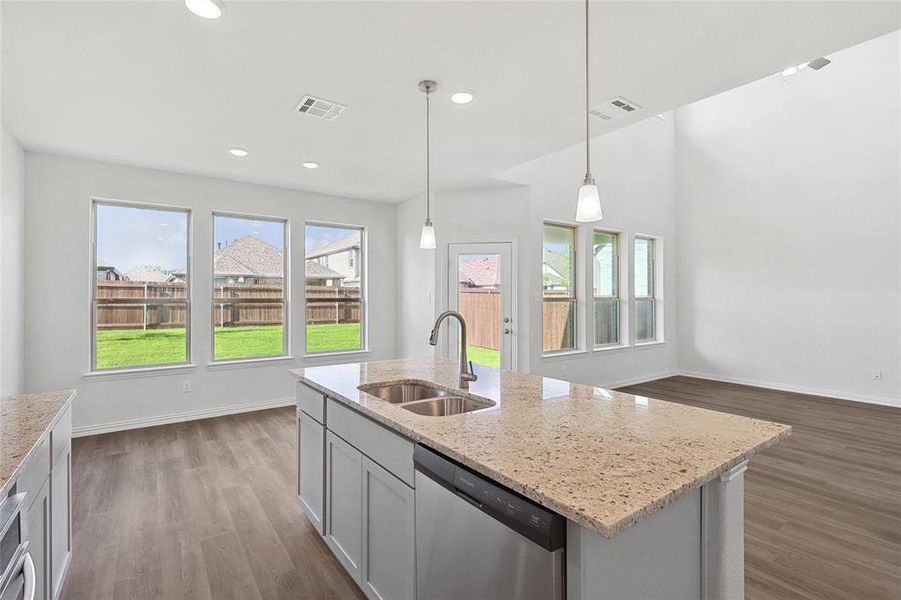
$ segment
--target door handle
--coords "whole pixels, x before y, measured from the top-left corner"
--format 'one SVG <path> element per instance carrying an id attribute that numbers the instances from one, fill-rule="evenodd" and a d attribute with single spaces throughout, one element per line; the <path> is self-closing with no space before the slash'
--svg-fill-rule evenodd
<path id="1" fill-rule="evenodd" d="M 25 581 L 23 598 L 26 600 L 35 600 L 36 578 L 35 568 L 30 553 L 26 553 L 24 557 L 23 573 Z"/>
<path id="2" fill-rule="evenodd" d="M 508 328 L 506 328 L 502 331 L 504 331 L 504 334 L 508 334 L 508 335 L 512 333 L 512 329 Z"/>

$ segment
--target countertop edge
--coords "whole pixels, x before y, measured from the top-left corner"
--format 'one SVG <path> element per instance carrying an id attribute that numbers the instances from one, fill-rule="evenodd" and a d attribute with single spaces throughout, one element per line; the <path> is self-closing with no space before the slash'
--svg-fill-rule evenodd
<path id="1" fill-rule="evenodd" d="M 73 401 L 77 394 L 77 390 L 74 388 L 65 390 L 58 390 L 57 393 L 67 393 L 66 399 L 37 438 L 36 442 L 29 448 L 28 452 L 23 455 L 9 477 L 0 488 L 0 498 L 5 498 L 11 488 L 13 483 L 16 482 L 20 473 L 22 466 L 30 460 L 41 439 L 43 439 L 53 429 L 67 409 L 71 406 Z"/>
<path id="2" fill-rule="evenodd" d="M 692 484 L 685 485 L 651 502 L 644 507 L 613 523 L 600 522 L 556 501 L 534 490 L 459 453 L 417 433 L 320 384 L 291 369 L 292 374 L 301 382 L 317 390 L 327 396 L 370 418 L 417 443 L 421 443 L 461 463 L 576 523 L 608 539 L 664 508 L 694 490 L 702 487 L 739 464 L 790 436 L 793 428 L 788 426 L 780 433 L 731 458 L 726 462 L 711 470 Z"/>

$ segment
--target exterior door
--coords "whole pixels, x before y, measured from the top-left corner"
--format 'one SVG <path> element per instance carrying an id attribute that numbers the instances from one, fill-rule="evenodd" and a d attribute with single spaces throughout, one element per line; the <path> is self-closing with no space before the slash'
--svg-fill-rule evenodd
<path id="1" fill-rule="evenodd" d="M 514 344 L 513 300 L 512 242 L 448 245 L 448 307 L 461 313 L 467 322 L 467 348 L 468 358 L 472 363 L 507 369 L 515 368 L 513 352 Z M 450 355 L 454 357 L 459 350 L 458 327 L 451 325 L 449 340 Z"/>

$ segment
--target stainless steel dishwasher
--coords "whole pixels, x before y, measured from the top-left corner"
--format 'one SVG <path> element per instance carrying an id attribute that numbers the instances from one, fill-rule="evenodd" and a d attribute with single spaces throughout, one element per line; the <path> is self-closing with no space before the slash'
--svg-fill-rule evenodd
<path id="1" fill-rule="evenodd" d="M 418 600 L 494 600 L 563 599 L 565 591 L 565 518 L 420 445 L 414 449 L 415 476 L 416 586 Z"/>

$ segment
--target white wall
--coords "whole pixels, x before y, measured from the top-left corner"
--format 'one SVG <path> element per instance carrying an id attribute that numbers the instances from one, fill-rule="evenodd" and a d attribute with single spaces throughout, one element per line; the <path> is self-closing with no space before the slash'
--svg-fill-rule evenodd
<path id="1" fill-rule="evenodd" d="M 0 177 L 0 396 L 21 392 L 23 388 L 23 259 L 24 253 L 23 240 L 25 191 L 25 160 L 23 150 L 4 128 L 0 128 L 0 158 L 2 162 L 2 173 Z"/>
<path id="2" fill-rule="evenodd" d="M 899 203 L 899 114 L 899 34 L 895 33 L 831 55 L 832 64 L 818 72 L 804 71 L 789 84 L 774 76 L 690 105 L 676 112 L 679 219 L 679 363 L 682 370 L 723 378 L 754 382 L 834 396 L 890 402 L 901 398 L 901 312 L 899 308 Z M 883 371 L 882 381 L 872 380 L 875 368 Z"/>
<path id="3" fill-rule="evenodd" d="M 431 351 L 425 342 L 437 310 L 444 307 L 446 244 L 450 241 L 515 240 L 517 251 L 517 283 L 518 323 L 514 323 L 519 369 L 592 384 L 610 386 L 667 374 L 676 369 L 676 253 L 666 252 L 665 277 L 666 343 L 639 348 L 632 347 L 551 358 L 542 357 L 541 330 L 541 253 L 544 220 L 573 221 L 576 195 L 584 173 L 584 145 L 577 145 L 519 166 L 497 177 L 520 187 L 443 192 L 435 194 L 432 213 L 440 250 L 432 252 L 418 250 L 418 237 L 425 210 L 423 197 L 403 203 L 398 210 L 398 248 L 402 311 L 399 315 L 399 352 L 403 355 L 422 355 Z M 605 218 L 601 225 L 630 235 L 636 232 L 662 236 L 666 247 L 675 247 L 676 237 L 674 200 L 673 123 L 652 119 L 592 140 L 593 167 L 604 197 Z M 589 250 L 591 226 L 581 227 L 584 254 Z M 590 305 L 584 300 L 580 307 L 580 321 L 585 324 Z M 425 304 L 428 293 L 438 300 L 438 306 Z"/>
<path id="4" fill-rule="evenodd" d="M 317 363 L 390 358 L 395 355 L 395 309 L 396 285 L 395 206 L 289 190 L 34 153 L 26 153 L 26 309 L 25 380 L 28 390 L 49 389 L 77 386 L 79 394 L 74 409 L 74 425 L 84 432 L 255 407 L 293 401 L 294 382 L 287 369 L 303 362 L 303 315 L 299 282 L 303 282 L 303 228 L 305 220 L 358 224 L 369 228 L 369 271 L 370 353 L 361 355 L 315 359 Z M 92 196 L 186 207 L 193 210 L 192 361 L 197 365 L 193 373 L 89 380 L 82 377 L 89 369 L 91 260 L 89 254 L 90 204 Z M 272 365 L 224 369 L 209 367 L 211 330 L 210 299 L 213 209 L 287 217 L 291 231 L 293 296 L 290 314 L 294 325 L 289 339 L 296 360 Z M 181 394 L 181 381 L 191 378 L 193 392 Z"/>

